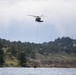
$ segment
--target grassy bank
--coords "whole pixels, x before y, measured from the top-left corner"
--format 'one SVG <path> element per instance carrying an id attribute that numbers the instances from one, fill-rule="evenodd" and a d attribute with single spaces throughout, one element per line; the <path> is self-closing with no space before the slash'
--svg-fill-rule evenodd
<path id="1" fill-rule="evenodd" d="M 36 58 L 34 59 L 28 57 L 27 60 L 27 66 L 30 67 L 35 67 L 33 66 L 42 67 L 76 67 L 76 55 L 72 55 L 71 53 L 71 55 L 65 54 L 56 54 L 42 55 L 37 53 L 36 56 Z M 14 57 L 10 58 L 9 56 L 8 58 L 6 58 L 5 62 L 4 67 L 20 67 L 18 63 L 20 62 Z"/>

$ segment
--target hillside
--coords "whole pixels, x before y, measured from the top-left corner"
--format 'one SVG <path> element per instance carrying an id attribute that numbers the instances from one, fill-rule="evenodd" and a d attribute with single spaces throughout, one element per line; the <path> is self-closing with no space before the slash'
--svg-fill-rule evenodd
<path id="1" fill-rule="evenodd" d="M 59 38 L 55 39 L 55 41 L 46 42 L 38 44 L 34 43 L 27 42 L 15 41 L 11 42 L 8 40 L 4 39 L 0 39 L 0 63 L 3 67 L 21 67 L 19 66 L 24 67 L 31 67 L 35 66 L 40 67 L 76 67 L 76 40 L 74 39 L 72 39 L 68 37 L 61 37 L 63 38 Z M 1 64 L 2 58 L 3 60 L 3 64 Z"/>

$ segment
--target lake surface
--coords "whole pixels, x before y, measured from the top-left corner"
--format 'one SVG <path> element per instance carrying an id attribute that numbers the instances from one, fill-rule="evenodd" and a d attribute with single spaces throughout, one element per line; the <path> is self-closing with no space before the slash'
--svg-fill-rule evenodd
<path id="1" fill-rule="evenodd" d="M 0 75 L 76 75 L 76 68 L 0 68 Z"/>

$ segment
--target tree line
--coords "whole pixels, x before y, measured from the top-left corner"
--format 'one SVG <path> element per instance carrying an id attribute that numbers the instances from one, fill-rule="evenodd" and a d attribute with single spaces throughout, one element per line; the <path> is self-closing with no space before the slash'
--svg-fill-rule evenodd
<path id="1" fill-rule="evenodd" d="M 50 54 L 62 53 L 71 54 L 76 54 L 76 40 L 74 39 L 69 38 L 71 37 L 61 37 L 63 38 L 59 38 L 55 39 L 55 41 L 46 42 L 37 44 L 35 43 L 26 42 L 16 41 L 10 42 L 9 40 L 1 39 L 0 40 L 0 66 L 2 67 L 5 62 L 5 59 L 9 57 L 10 58 L 13 56 L 14 57 L 19 61 L 19 65 L 23 67 L 26 67 L 27 66 L 26 63 L 28 59 L 26 58 L 30 58 L 35 59 L 36 53 L 43 54 L 41 55 L 46 55 L 46 56 Z"/>

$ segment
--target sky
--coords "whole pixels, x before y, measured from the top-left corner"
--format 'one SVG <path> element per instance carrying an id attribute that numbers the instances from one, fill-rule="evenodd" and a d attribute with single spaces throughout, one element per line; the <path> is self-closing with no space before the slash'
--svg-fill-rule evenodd
<path id="1" fill-rule="evenodd" d="M 0 38 L 5 39 L 12 41 L 15 41 L 30 42 L 40 43 L 52 41 L 58 38 L 59 37 L 69 37 L 75 39 L 76 39 L 76 0 L 0 0 Z M 28 16 L 28 14 L 40 16 L 41 15 L 43 15 L 42 20 L 44 20 L 44 22 L 40 23 L 35 22 L 35 18 L 31 16 Z"/>

